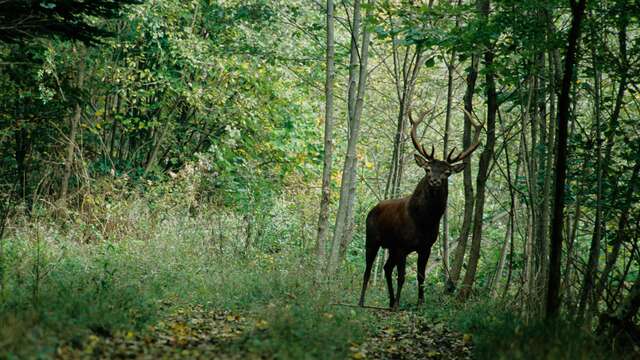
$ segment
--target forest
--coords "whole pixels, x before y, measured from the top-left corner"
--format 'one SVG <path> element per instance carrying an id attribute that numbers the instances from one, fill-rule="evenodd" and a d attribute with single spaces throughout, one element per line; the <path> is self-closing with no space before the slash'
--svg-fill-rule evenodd
<path id="1" fill-rule="evenodd" d="M 640 0 L 0 0 L 0 359 L 637 359 L 640 355 Z"/>

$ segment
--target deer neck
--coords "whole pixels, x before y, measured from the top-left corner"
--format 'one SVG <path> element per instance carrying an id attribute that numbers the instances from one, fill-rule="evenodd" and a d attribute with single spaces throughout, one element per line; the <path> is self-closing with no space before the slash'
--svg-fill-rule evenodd
<path id="1" fill-rule="evenodd" d="M 448 181 L 443 181 L 439 187 L 431 187 L 426 178 L 423 178 L 414 191 L 409 202 L 409 212 L 414 219 L 422 223 L 438 223 L 446 208 L 448 193 Z"/>

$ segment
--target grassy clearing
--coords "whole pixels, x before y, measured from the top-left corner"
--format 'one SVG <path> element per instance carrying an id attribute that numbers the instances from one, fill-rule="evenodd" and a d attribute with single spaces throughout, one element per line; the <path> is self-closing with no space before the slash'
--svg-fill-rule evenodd
<path id="1" fill-rule="evenodd" d="M 101 240 L 82 243 L 81 227 L 38 221 L 13 225 L 16 231 L 4 240 L 2 301 L 0 305 L 0 344 L 2 353 L 20 357 L 30 357 L 37 353 L 49 357 L 62 342 L 81 343 L 90 334 L 107 335 L 122 331 L 142 331 L 148 326 L 157 322 L 172 309 L 197 304 L 213 309 L 226 309 L 266 321 L 271 329 L 269 336 L 246 339 L 243 343 L 252 351 L 293 359 L 301 355 L 319 357 L 322 351 L 345 355 L 351 341 L 361 340 L 365 332 L 367 316 L 331 306 L 331 300 L 344 290 L 314 284 L 311 259 L 297 249 L 283 249 L 269 252 L 262 248 L 245 249 L 239 234 L 215 228 L 221 224 L 210 219 L 230 218 L 229 214 L 220 214 L 211 210 L 192 217 L 189 212 L 173 213 L 171 217 L 154 216 L 134 202 L 130 212 L 118 214 L 128 222 L 127 229 L 118 228 L 118 236 L 97 230 L 93 237 Z M 150 223 L 154 217 L 158 223 Z"/>
<path id="2" fill-rule="evenodd" d="M 403 294 L 403 310 L 418 317 L 410 319 L 405 315 L 380 316 L 376 312 L 332 305 L 335 301 L 354 303 L 360 287 L 361 265 L 356 252 L 338 279 L 330 285 L 317 283 L 314 279 L 313 258 L 309 256 L 309 237 L 294 211 L 283 214 L 287 207 L 282 208 L 279 216 L 291 219 L 286 226 L 300 229 L 265 226 L 250 248 L 246 248 L 242 219 L 232 213 L 213 208 L 201 208 L 194 214 L 189 208 L 137 199 L 124 204 L 96 207 L 93 215 L 69 216 L 65 221 L 43 210 L 30 219 L 14 219 L 9 235 L 3 242 L 0 300 L 0 357 L 15 358 L 52 357 L 62 344 L 82 348 L 92 336 L 110 337 L 119 334 L 143 334 L 175 312 L 198 306 L 207 311 L 226 311 L 248 318 L 248 330 L 229 346 L 239 353 L 285 359 L 322 358 L 347 358 L 366 354 L 366 339 L 380 335 L 383 341 L 401 341 L 383 334 L 389 329 L 407 328 L 407 321 L 416 321 L 433 337 L 444 327 L 459 331 L 459 335 L 446 335 L 465 342 L 473 338 L 476 358 L 565 359 L 597 358 L 601 352 L 593 343 L 593 339 L 565 326 L 550 334 L 548 327 L 538 324 L 528 325 L 513 315 L 517 310 L 490 299 L 478 299 L 462 304 L 442 292 L 443 288 L 435 274 L 431 277 L 425 308 L 416 309 L 415 274 L 410 270 Z M 368 292 L 367 304 L 386 305 L 386 291 L 380 282 Z M 440 351 L 431 351 L 435 358 L 443 357 Z"/>

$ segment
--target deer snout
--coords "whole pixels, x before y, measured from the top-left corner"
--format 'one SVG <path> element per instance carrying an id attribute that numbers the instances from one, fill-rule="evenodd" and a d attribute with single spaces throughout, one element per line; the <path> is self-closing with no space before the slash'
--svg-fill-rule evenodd
<path id="1" fill-rule="evenodd" d="M 433 179 L 429 180 L 430 187 L 431 186 L 435 187 L 440 186 L 441 182 L 440 180 L 436 179 Z"/>

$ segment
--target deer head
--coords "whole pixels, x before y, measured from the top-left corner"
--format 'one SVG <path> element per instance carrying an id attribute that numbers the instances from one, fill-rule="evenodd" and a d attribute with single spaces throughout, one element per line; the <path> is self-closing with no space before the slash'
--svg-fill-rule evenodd
<path id="1" fill-rule="evenodd" d="M 432 187 L 439 187 L 442 183 L 446 181 L 451 174 L 461 172 L 465 167 L 464 159 L 473 153 L 479 145 L 478 141 L 456 156 L 452 157 L 456 149 L 452 149 L 445 160 L 439 160 L 434 157 L 435 149 L 433 145 L 431 147 L 431 152 L 429 153 L 425 150 L 424 146 L 418 142 L 416 131 L 417 127 L 424 119 L 427 113 L 422 113 L 417 121 L 414 120 L 409 109 L 408 114 L 411 125 L 411 138 L 414 146 L 418 153 L 414 154 L 417 165 L 424 169 L 426 173 L 425 177 L 428 183 Z"/>

